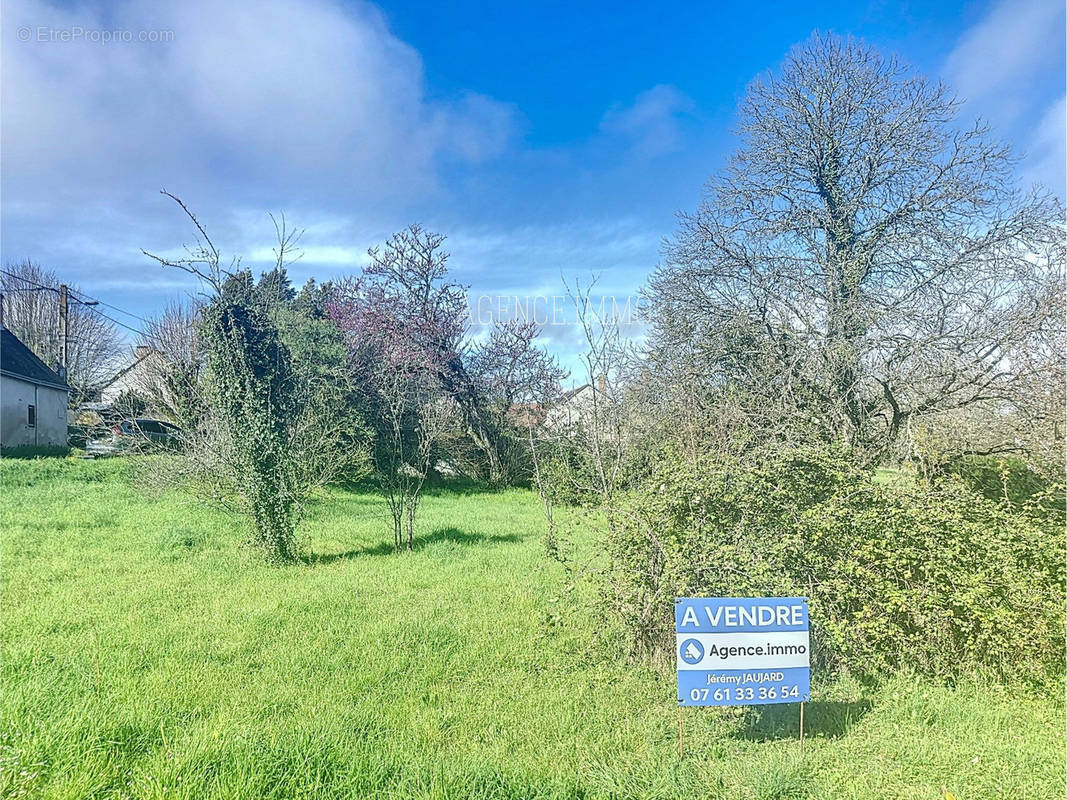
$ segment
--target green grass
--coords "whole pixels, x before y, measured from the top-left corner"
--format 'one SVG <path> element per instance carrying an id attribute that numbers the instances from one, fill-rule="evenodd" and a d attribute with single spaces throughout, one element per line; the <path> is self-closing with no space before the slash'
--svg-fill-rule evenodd
<path id="1" fill-rule="evenodd" d="M 343 798 L 889 798 L 939 798 L 942 784 L 959 799 L 1063 797 L 1064 704 L 1008 689 L 970 685 L 947 689 L 901 678 L 874 690 L 847 684 L 819 685 L 806 711 L 807 742 L 798 750 L 796 705 L 748 710 L 685 709 L 685 756 L 680 760 L 673 676 L 618 660 L 584 608 L 572 609 L 561 569 L 541 556 L 539 508 L 529 492 L 435 492 L 424 500 L 417 552 L 392 555 L 391 533 L 377 500 L 364 493 L 335 491 L 316 505 L 301 529 L 309 534 L 310 563 L 270 568 L 245 549 L 231 519 L 177 494 L 149 497 L 133 487 L 129 460 L 40 459 L 2 462 L 2 699 L 0 703 L 0 796 L 61 798 Z"/>

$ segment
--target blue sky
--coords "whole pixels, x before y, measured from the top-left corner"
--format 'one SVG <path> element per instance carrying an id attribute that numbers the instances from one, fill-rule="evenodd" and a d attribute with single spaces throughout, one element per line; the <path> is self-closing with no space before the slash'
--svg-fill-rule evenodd
<path id="1" fill-rule="evenodd" d="M 141 2 L 57 4 L 31 0 L 8 0 L 3 7 L 2 260 L 36 259 L 91 295 L 144 316 L 196 287 L 191 279 L 148 263 L 139 248 L 166 252 L 189 240 L 188 228 L 157 191 L 163 186 L 187 200 L 225 251 L 258 268 L 269 260 L 272 228 L 266 212 L 280 211 L 305 230 L 305 258 L 292 270 L 296 279 L 336 277 L 358 269 L 367 247 L 414 220 L 448 235 L 455 274 L 477 294 L 552 295 L 562 292 L 561 278 L 599 274 L 602 290 L 622 296 L 636 292 L 658 258 L 660 240 L 673 230 L 675 212 L 696 206 L 704 181 L 731 153 L 735 106 L 747 83 L 817 29 L 858 36 L 946 81 L 968 100 L 964 116 L 983 116 L 1021 151 L 1020 179 L 1043 181 L 1064 197 L 1064 9 L 1061 1 L 700 4 L 389 2 L 374 4 L 320 0 Z M 573 349 L 573 331 L 563 329 L 547 337 L 564 353 Z M 87 41 L 95 32 L 112 32 L 112 41 Z"/>

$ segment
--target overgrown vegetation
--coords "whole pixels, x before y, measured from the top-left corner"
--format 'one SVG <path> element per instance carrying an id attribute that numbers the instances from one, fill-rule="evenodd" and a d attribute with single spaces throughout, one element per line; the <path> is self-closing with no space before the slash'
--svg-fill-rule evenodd
<path id="1" fill-rule="evenodd" d="M 156 259 L 199 276 L 206 296 L 151 328 L 160 356 L 159 396 L 127 399 L 181 420 L 187 432 L 182 455 L 140 463 L 249 517 L 253 541 L 280 570 L 227 551 L 225 528 L 174 522 L 176 496 L 163 487 L 156 513 L 170 515 L 148 547 L 120 524 L 105 538 L 75 537 L 63 552 L 110 566 L 121 555 L 156 563 L 160 597 L 182 586 L 195 613 L 128 626 L 124 651 L 108 653 L 124 682 L 117 688 L 102 677 L 99 646 L 56 650 L 70 661 L 94 653 L 82 692 L 150 697 L 137 669 L 149 638 L 164 682 L 224 651 L 212 709 L 232 705 L 235 674 L 259 694 L 233 726 L 250 746 L 236 753 L 192 731 L 181 757 L 140 718 L 114 731 L 90 719 L 58 742 L 15 721 L 56 715 L 46 688 L 70 672 L 26 654 L 25 642 L 63 630 L 72 607 L 100 611 L 115 591 L 114 569 L 59 576 L 60 593 L 91 605 L 56 604 L 39 625 L 22 594 L 11 669 L 23 688 L 9 703 L 7 749 L 54 793 L 167 793 L 160 783 L 137 784 L 92 755 L 116 741 L 150 764 L 138 781 L 166 774 L 176 794 L 294 794 L 297 784 L 370 796 L 674 796 L 710 786 L 722 797 L 869 796 L 860 789 L 915 794 L 930 787 L 899 775 L 858 781 L 873 768 L 826 744 L 827 774 L 799 760 L 772 764 L 755 784 L 722 771 L 722 762 L 752 754 L 732 737 L 773 738 L 751 712 L 702 717 L 706 760 L 699 765 L 668 758 L 671 724 L 653 698 L 669 696 L 675 596 L 803 596 L 810 600 L 817 705 L 837 691 L 877 698 L 880 685 L 966 701 L 968 715 L 1024 698 L 1057 697 L 1064 678 L 1063 209 L 1042 192 L 1020 193 L 1013 184 L 1009 154 L 983 126 L 957 127 L 959 103 L 944 89 L 857 42 L 817 36 L 793 53 L 776 76 L 752 86 L 742 106 L 742 145 L 726 176 L 714 179 L 698 212 L 685 216 L 649 286 L 651 337 L 641 349 L 595 313 L 590 285 L 569 290 L 585 342 L 583 386 L 561 397 L 562 370 L 537 344 L 537 325 L 504 319 L 482 333 L 469 327 L 467 288 L 450 278 L 443 236 L 412 225 L 369 253 L 368 266 L 340 282 L 292 289 L 285 269 L 299 237 L 279 223 L 276 267 L 256 279 L 235 260 L 229 266 L 191 213 L 198 240 L 185 259 Z M 970 796 L 1059 795 L 1063 762 L 1048 766 L 1048 730 L 1042 721 L 1037 772 L 980 774 Z M 544 536 L 534 542 L 531 494 L 497 491 L 489 502 L 439 489 L 443 473 L 495 490 L 533 478 L 544 514 Z M 110 480 L 106 469 L 27 466 L 14 480 L 57 481 L 57 497 L 80 498 L 78 480 Z M 251 596 L 266 604 L 251 625 L 189 630 L 229 585 L 223 618 Z M 390 513 L 383 525 L 363 495 L 339 489 L 369 472 Z M 26 553 L 49 558 L 33 523 L 12 512 Z M 320 721 L 337 732 L 336 747 L 293 716 L 341 708 Z M 169 626 L 198 644 L 176 658 L 154 626 Z M 387 729 L 387 703 L 399 703 L 410 747 Z M 179 695 L 170 724 L 197 722 Z M 302 510 L 317 516 L 302 544 L 295 527 Z M 915 738 L 934 736 L 935 723 L 918 712 Z M 277 758 L 276 785 L 264 782 L 263 759 Z M 886 736 L 900 736 L 901 719 L 888 714 Z M 289 680 L 258 682 L 261 665 Z M 850 704 L 836 735 L 847 741 Z M 403 548 L 407 559 L 374 560 Z"/>
<path id="2" fill-rule="evenodd" d="M 621 626 L 636 658 L 673 664 L 673 597 L 802 595 L 810 598 L 817 667 L 875 678 L 908 671 L 947 680 L 978 673 L 1009 684 L 1061 685 L 1064 673 L 1064 247 L 1061 206 L 1043 190 L 1019 191 L 1009 155 L 984 126 L 957 123 L 960 105 L 947 89 L 861 43 L 818 34 L 792 52 L 778 72 L 751 85 L 740 107 L 740 147 L 724 174 L 712 178 L 698 211 L 684 216 L 648 286 L 652 331 L 644 353 L 624 346 L 612 321 L 597 319 L 581 291 L 574 298 L 587 341 L 589 396 L 575 418 L 542 431 L 533 443 L 550 553 L 600 587 L 604 621 Z M 559 504 L 581 505 L 600 521 L 599 558 L 585 565 L 567 553 L 576 531 L 560 531 Z M 876 482 L 876 468 L 899 478 Z"/>
<path id="3" fill-rule="evenodd" d="M 1064 533 L 1062 516 L 1030 503 L 1021 507 L 981 497 L 955 478 L 943 478 L 931 484 L 912 476 L 875 484 L 870 474 L 855 470 L 839 452 L 799 450 L 774 455 L 759 463 L 712 461 L 696 469 L 678 460 L 664 460 L 647 483 L 627 494 L 613 514 L 608 541 L 611 557 L 609 607 L 620 616 L 639 650 L 673 660 L 673 597 L 678 596 L 808 596 L 810 601 L 815 666 L 826 672 L 843 670 L 871 679 L 902 671 L 944 679 L 979 673 L 1007 683 L 1054 687 L 1062 683 L 1064 639 Z"/>
<path id="4" fill-rule="evenodd" d="M 179 199 L 171 195 L 195 226 L 197 243 L 183 259 L 171 259 L 148 255 L 168 267 L 185 270 L 199 277 L 206 294 L 195 318 L 196 353 L 203 355 L 203 379 L 182 385 L 183 391 L 194 394 L 196 399 L 183 401 L 180 407 L 200 409 L 186 433 L 182 461 L 171 471 L 157 473 L 247 516 L 251 524 L 251 542 L 272 561 L 291 561 L 300 554 L 295 531 L 296 514 L 315 489 L 343 475 L 361 463 L 361 418 L 345 405 L 347 384 L 339 359 L 339 342 L 331 363 L 330 332 L 313 313 L 312 286 L 297 305 L 284 271 L 300 235 L 286 229 L 284 219 L 277 227 L 276 268 L 255 281 L 249 270 L 222 267 L 220 252 L 195 217 Z M 297 349 L 297 358 L 283 337 L 283 331 Z"/>
<path id="5" fill-rule="evenodd" d="M 1064 785 L 1062 694 L 1039 698 L 1027 691 L 965 681 L 952 688 L 901 678 L 874 689 L 819 677 L 805 716 L 807 743 L 798 751 L 796 706 L 742 710 L 686 709 L 684 759 L 678 758 L 673 676 L 626 662 L 597 638 L 598 622 L 585 612 L 591 594 L 560 595 L 562 568 L 544 559 L 537 499 L 531 492 L 427 489 L 414 553 L 394 557 L 380 502 L 372 493 L 335 489 L 308 508 L 308 561 L 276 568 L 238 547 L 242 534 L 227 516 L 173 490 L 146 498 L 129 481 L 138 459 L 97 460 L 0 460 L 4 579 L 0 586 L 0 797 L 250 799 L 307 797 L 414 798 L 660 798 L 867 800 L 872 797 L 938 798 L 941 785 L 966 800 L 1061 799 Z M 591 540 L 575 541 L 578 559 L 590 552 Z"/>
<path id="6" fill-rule="evenodd" d="M 370 262 L 360 275 L 322 286 L 310 280 L 298 294 L 290 285 L 285 266 L 295 257 L 300 234 L 277 222 L 276 266 L 257 280 L 234 259 L 230 268 L 223 267 L 219 250 L 183 201 L 167 192 L 194 225 L 197 239 L 185 258 L 148 257 L 198 276 L 207 296 L 192 307 L 172 307 L 150 325 L 144 340 L 153 353 L 146 395 L 137 402 L 185 425 L 187 432 L 180 482 L 250 515 L 256 543 L 273 559 L 292 560 L 299 553 L 294 529 L 295 513 L 314 489 L 331 482 L 363 477 L 368 463 L 393 518 L 394 547 L 412 549 L 422 487 L 439 466 L 499 486 L 528 479 L 525 427 L 536 423 L 536 414 L 512 414 L 518 404 L 539 408 L 558 395 L 562 369 L 535 342 L 539 326 L 500 320 L 483 341 L 473 342 L 465 288 L 449 279 L 443 236 L 414 225 L 369 252 Z"/>
<path id="7" fill-rule="evenodd" d="M 1016 187 L 1010 154 L 983 124 L 963 125 L 951 92 L 861 43 L 817 34 L 743 98 L 736 156 L 678 228 L 647 286 L 652 326 L 640 346 L 595 312 L 591 284 L 568 287 L 584 342 L 582 386 L 562 394 L 563 370 L 538 343 L 539 325 L 512 318 L 475 330 L 466 288 L 451 276 L 444 236 L 413 225 L 373 249 L 359 273 L 295 290 L 287 273 L 300 236 L 276 220 L 276 264 L 257 278 L 235 258 L 227 264 L 197 218 L 172 194 L 196 232 L 184 258 L 147 256 L 200 278 L 203 295 L 147 324 L 146 391 L 122 394 L 109 413 L 166 417 L 181 427 L 181 440 L 118 451 L 181 450 L 101 465 L 56 458 L 5 460 L 0 794 L 6 797 L 631 797 L 800 798 L 933 797 L 941 785 L 964 797 L 1062 797 L 1065 580 L 1063 207 L 1048 193 Z M 807 751 L 794 750 L 791 709 L 714 711 L 692 718 L 688 759 L 675 755 L 673 599 L 679 596 L 807 596 L 815 674 Z M 36 350 L 50 353 L 51 314 L 33 292 L 51 292 L 56 278 L 27 262 L 5 286 L 4 311 Z M 82 350 L 70 364 L 78 395 L 86 395 L 116 337 L 106 322 L 74 315 Z M 241 551 L 230 525 L 199 499 L 244 516 L 259 558 Z"/>

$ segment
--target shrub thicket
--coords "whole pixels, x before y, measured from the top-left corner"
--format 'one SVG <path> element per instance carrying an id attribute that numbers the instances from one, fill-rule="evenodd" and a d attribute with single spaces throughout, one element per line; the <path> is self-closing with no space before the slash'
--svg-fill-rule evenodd
<path id="1" fill-rule="evenodd" d="M 996 502 L 1006 502 L 1018 509 L 1027 507 L 1048 512 L 1063 511 L 1065 507 L 1062 482 L 1049 484 L 1049 475 L 1059 477 L 1058 473 L 1062 473 L 1062 465 L 1032 464 L 1022 458 L 1013 456 L 960 456 L 950 460 L 940 469 L 946 474 L 955 476 L 971 489 Z"/>
<path id="2" fill-rule="evenodd" d="M 645 488 L 626 494 L 611 524 L 608 606 L 632 635 L 635 649 L 661 659 L 673 651 L 673 597 L 678 596 L 806 596 L 810 597 L 814 666 L 874 677 L 902 669 L 946 679 L 968 672 L 982 672 L 1008 682 L 1039 682 L 1063 672 L 1064 535 L 1062 518 L 1042 507 L 1019 507 L 985 498 L 951 476 L 932 484 L 907 478 L 879 484 L 831 451 L 794 451 L 759 463 L 712 463 L 698 468 L 667 459 Z"/>

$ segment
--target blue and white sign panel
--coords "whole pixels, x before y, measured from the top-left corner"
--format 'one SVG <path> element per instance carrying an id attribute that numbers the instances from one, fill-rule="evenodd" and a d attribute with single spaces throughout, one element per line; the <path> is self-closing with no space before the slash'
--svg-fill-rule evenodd
<path id="1" fill-rule="evenodd" d="M 676 653 L 679 705 L 708 706 L 730 706 L 807 701 L 810 694 L 810 649 L 807 598 L 677 598 L 675 607 L 676 627 Z"/>

